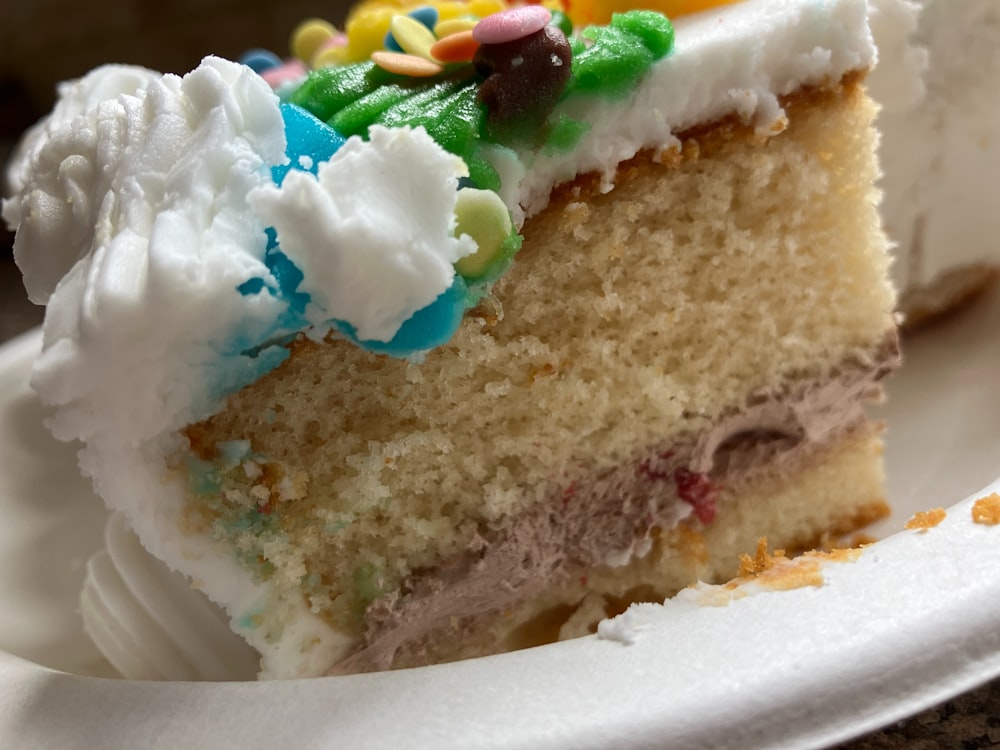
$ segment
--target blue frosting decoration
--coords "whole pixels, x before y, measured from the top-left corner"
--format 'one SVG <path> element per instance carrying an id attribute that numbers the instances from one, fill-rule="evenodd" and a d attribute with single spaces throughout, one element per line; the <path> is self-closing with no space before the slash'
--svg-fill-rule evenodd
<path id="1" fill-rule="evenodd" d="M 316 175 L 320 164 L 330 159 L 346 141 L 341 135 L 308 112 L 295 104 L 281 103 L 280 108 L 285 130 L 287 163 L 273 166 L 271 172 L 273 181 L 280 186 L 291 170 L 306 171 Z M 288 302 L 289 310 L 280 327 L 285 328 L 301 328 L 309 325 L 303 316 L 310 299 L 308 293 L 296 291 L 304 276 L 302 272 L 287 255 L 280 250 L 275 229 L 266 228 L 267 241 L 264 262 L 278 285 L 276 289 L 259 277 L 250 279 L 239 286 L 238 291 L 245 296 L 259 294 L 265 290 Z"/>
<path id="2" fill-rule="evenodd" d="M 404 322 L 390 342 L 358 340 L 355 327 L 345 321 L 330 321 L 345 337 L 368 350 L 397 357 L 407 357 L 443 344 L 451 339 L 461 322 L 465 311 L 482 294 L 479 289 L 470 289 L 462 277 L 456 273 L 451 286 L 429 305 L 419 310 Z M 307 171 L 315 175 L 320 164 L 329 160 L 346 141 L 342 136 L 303 108 L 289 103 L 281 103 L 280 109 L 284 122 L 288 163 L 274 166 L 271 170 L 273 182 L 280 186 L 291 170 Z M 304 278 L 302 271 L 281 249 L 276 231 L 268 227 L 264 261 L 277 286 L 257 276 L 240 285 L 237 290 L 246 297 L 267 292 L 287 303 L 287 310 L 276 323 L 266 340 L 272 340 L 283 334 L 304 329 L 310 325 L 304 314 L 311 300 L 310 294 L 297 290 Z M 251 369 L 262 374 L 282 360 L 281 347 L 264 347 L 254 351 L 251 344 L 243 351 L 258 361 L 245 372 L 229 378 L 232 385 L 251 376 Z M 436 21 L 436 10 L 421 8 L 410 14 L 423 23 Z"/>
<path id="3" fill-rule="evenodd" d="M 456 274 L 451 286 L 429 305 L 419 310 L 404 322 L 391 341 L 385 342 L 358 339 L 355 328 L 348 323 L 340 321 L 335 322 L 338 330 L 350 340 L 371 351 L 397 357 L 404 357 L 445 344 L 450 340 L 461 323 L 466 308 L 470 306 L 470 291 L 462 277 Z"/>
<path id="4" fill-rule="evenodd" d="M 296 105 L 288 103 L 280 103 L 280 109 L 284 122 L 286 142 L 286 153 L 289 163 L 272 167 L 272 177 L 275 183 L 280 186 L 288 172 L 294 169 L 316 174 L 320 163 L 327 161 L 344 145 L 346 139 L 333 129 L 304 109 Z"/>

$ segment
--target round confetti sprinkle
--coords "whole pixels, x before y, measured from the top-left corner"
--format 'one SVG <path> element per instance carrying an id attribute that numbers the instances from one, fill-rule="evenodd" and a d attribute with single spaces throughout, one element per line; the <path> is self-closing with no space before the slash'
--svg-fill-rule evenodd
<path id="1" fill-rule="evenodd" d="M 342 38 L 334 37 L 322 46 L 310 61 L 310 65 L 314 69 L 343 65 L 348 62 L 346 41 Z"/>
<path id="2" fill-rule="evenodd" d="M 456 223 L 455 236 L 466 234 L 475 240 L 478 246 L 477 251 L 471 255 L 461 258 L 454 264 L 456 271 L 466 278 L 475 278 L 484 274 L 498 255 L 512 228 L 511 218 L 505 205 L 495 192 L 473 188 L 464 188 L 458 191 L 455 209 Z"/>
<path id="3" fill-rule="evenodd" d="M 501 44 L 521 39 L 539 31 L 545 27 L 551 19 L 551 13 L 548 9 L 538 5 L 528 5 L 509 9 L 496 13 L 481 20 L 475 27 L 473 31 L 475 40 L 482 44 Z"/>
<path id="4" fill-rule="evenodd" d="M 414 77 L 429 77 L 439 74 L 444 70 L 443 66 L 424 58 L 406 54 L 386 51 L 377 51 L 372 53 L 371 58 L 378 66 L 389 72 Z"/>
<path id="5" fill-rule="evenodd" d="M 454 63 L 471 61 L 479 45 L 474 39 L 472 29 L 452 34 L 436 42 L 430 49 L 430 56 L 435 60 L 442 63 Z"/>
<path id="6" fill-rule="evenodd" d="M 398 15 L 393 18 L 390 24 L 390 33 L 405 53 L 427 59 L 431 58 L 430 50 L 437 41 L 432 31 L 421 22 L 409 16 Z"/>
<path id="7" fill-rule="evenodd" d="M 293 32 L 290 46 L 292 54 L 298 59 L 307 61 L 312 59 L 320 50 L 324 44 L 337 34 L 335 27 L 322 19 L 313 18 L 304 21 L 297 26 Z"/>
<path id="8" fill-rule="evenodd" d="M 407 15 L 420 23 L 429 29 L 433 29 L 438 22 L 439 14 L 436 8 L 429 6 L 422 6 L 410 11 Z"/>
<path id="9" fill-rule="evenodd" d="M 479 21 L 472 18 L 458 18 L 440 21 L 434 28 L 434 33 L 439 40 L 455 34 L 465 31 L 471 31 Z"/>
<path id="10" fill-rule="evenodd" d="M 240 56 L 239 61 L 259 74 L 267 70 L 278 67 L 282 65 L 282 60 L 274 53 L 264 49 L 252 49 L 247 51 Z"/>
<path id="11" fill-rule="evenodd" d="M 266 70 L 259 75 L 273 88 L 277 88 L 288 82 L 295 81 L 305 77 L 308 72 L 305 65 L 301 61 L 295 60 L 291 60 L 277 67 Z"/>

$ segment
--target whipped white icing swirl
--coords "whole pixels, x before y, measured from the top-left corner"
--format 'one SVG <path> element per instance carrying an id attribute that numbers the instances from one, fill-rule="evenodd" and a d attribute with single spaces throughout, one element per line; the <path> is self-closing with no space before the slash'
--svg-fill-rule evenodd
<path id="1" fill-rule="evenodd" d="M 209 401 L 211 385 L 242 379 L 244 371 L 255 367 L 239 349 L 272 324 L 283 303 L 265 294 L 247 299 L 236 290 L 243 281 L 269 273 L 262 260 L 266 242 L 263 225 L 247 207 L 248 191 L 270 180 L 269 165 L 284 160 L 284 137 L 278 102 L 266 84 L 245 67 L 212 57 L 188 76 L 139 76 L 133 91 L 98 101 L 80 114 L 48 124 L 45 140 L 32 147 L 25 174 L 31 174 L 4 213 L 18 223 L 14 252 L 34 301 L 48 302 L 43 352 L 35 367 L 34 383 L 47 402 L 61 407 L 52 423 L 58 437 L 88 439 L 103 432 L 127 432 L 130 440 L 144 440 L 190 421 Z M 124 72 L 106 68 L 105 75 L 121 77 Z"/>
<path id="2" fill-rule="evenodd" d="M 335 319 L 351 324 L 361 339 L 390 340 L 405 320 L 449 289 L 455 276 L 453 262 L 477 249 L 470 236 L 454 237 L 457 179 L 468 172 L 462 160 L 446 152 L 422 130 L 373 128 L 368 141 L 352 137 L 315 175 L 292 170 L 278 188 L 270 167 L 287 162 L 284 123 L 278 100 L 264 81 L 242 65 L 211 57 L 185 78 L 108 65 L 62 92 L 66 99 L 33 133 L 12 173 L 20 190 L 5 206 L 5 217 L 17 230 L 15 253 L 33 301 L 48 304 L 43 351 L 32 382 L 47 402 L 60 407 L 52 424 L 58 438 L 89 440 L 104 433 L 135 442 L 146 441 L 213 413 L 227 395 L 278 365 L 288 352 L 274 343 L 288 333 Z M 294 314 L 266 259 L 269 225 L 276 229 L 281 251 L 305 276 L 296 293 L 310 299 L 303 315 Z"/>

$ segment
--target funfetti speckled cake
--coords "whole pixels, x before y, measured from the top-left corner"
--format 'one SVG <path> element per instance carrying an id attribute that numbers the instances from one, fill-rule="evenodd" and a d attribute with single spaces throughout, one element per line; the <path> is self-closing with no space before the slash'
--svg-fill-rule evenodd
<path id="1" fill-rule="evenodd" d="M 871 93 L 883 107 L 877 123 L 883 135 L 880 149 L 885 227 L 896 248 L 892 276 L 901 293 L 900 308 L 912 325 L 950 310 L 989 287 L 1000 271 L 1000 213 L 997 209 L 1000 186 L 1000 4 L 992 0 L 923 0 L 907 3 L 873 1 L 872 25 L 882 58 L 870 81 Z"/>
<path id="2" fill-rule="evenodd" d="M 856 528 L 885 513 L 879 429 L 863 412 L 898 359 L 886 246 L 875 205 L 874 108 L 861 83 L 876 58 L 864 0 L 759 0 L 674 18 L 636 10 L 583 29 L 539 6 L 509 10 L 485 1 L 419 8 L 363 6 L 350 18 L 346 35 L 296 38 L 318 58 L 315 70 L 298 61 L 257 69 L 211 57 L 184 78 L 109 66 L 63 88 L 61 104 L 25 143 L 4 217 L 17 229 L 16 254 L 32 299 L 49 307 L 33 385 L 54 410 L 51 427 L 60 439 L 84 441 L 79 460 L 110 508 L 124 510 L 145 546 L 227 609 L 235 629 L 260 651 L 263 678 L 319 675 L 412 666 L 510 650 L 594 631 L 598 621 L 637 600 L 660 600 L 695 580 L 725 581 L 765 534 L 773 547 L 795 549 Z"/>

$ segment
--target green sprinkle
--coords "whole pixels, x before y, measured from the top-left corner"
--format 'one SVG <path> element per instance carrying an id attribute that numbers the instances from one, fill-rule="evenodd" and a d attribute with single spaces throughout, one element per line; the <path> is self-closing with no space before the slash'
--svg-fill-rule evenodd
<path id="1" fill-rule="evenodd" d="M 456 222 L 455 236 L 467 235 L 476 241 L 478 247 L 475 253 L 458 260 L 455 264 L 455 270 L 468 280 L 478 280 L 488 275 L 503 260 L 502 251 L 509 236 L 514 231 L 510 215 L 505 205 L 494 191 L 472 188 L 459 189 L 455 210 Z"/>

